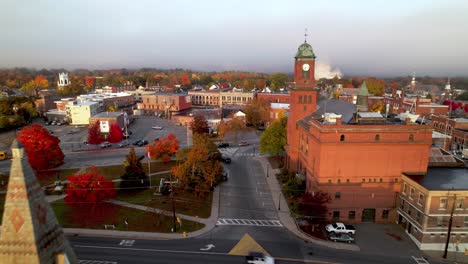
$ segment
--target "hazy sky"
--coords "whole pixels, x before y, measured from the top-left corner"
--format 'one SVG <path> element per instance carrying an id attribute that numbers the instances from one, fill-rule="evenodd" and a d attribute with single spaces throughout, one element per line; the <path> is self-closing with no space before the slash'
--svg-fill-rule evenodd
<path id="1" fill-rule="evenodd" d="M 332 68 L 340 70 L 346 75 L 374 75 L 379 76 L 408 75 L 415 71 L 417 75 L 458 76 L 468 76 L 468 0 L 442 0 L 438 1 L 422 0 L 353 0 L 333 1 L 303 0 L 266 1 L 254 0 L 243 1 L 227 0 L 164 0 L 0 0 L 0 34 L 0 67 L 23 66 L 41 68 L 134 68 L 147 67 L 170 68 L 186 68 L 196 70 L 245 70 L 263 72 L 292 72 L 293 58 L 298 47 L 304 40 L 304 28 L 308 28 L 308 41 L 313 47 L 319 63 L 330 64 Z"/>

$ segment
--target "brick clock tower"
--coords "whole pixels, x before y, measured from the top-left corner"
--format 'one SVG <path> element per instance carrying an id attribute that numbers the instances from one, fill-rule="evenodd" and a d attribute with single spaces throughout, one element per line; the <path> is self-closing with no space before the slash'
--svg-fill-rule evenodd
<path id="1" fill-rule="evenodd" d="M 294 87 L 290 91 L 290 105 L 287 128 L 287 144 L 286 148 L 287 160 L 287 167 L 289 171 L 298 171 L 297 165 L 299 144 L 299 138 L 297 126 L 297 121 L 312 113 L 316 110 L 317 90 L 315 87 L 315 58 L 316 58 L 311 45 L 305 41 L 298 48 L 294 64 Z"/>

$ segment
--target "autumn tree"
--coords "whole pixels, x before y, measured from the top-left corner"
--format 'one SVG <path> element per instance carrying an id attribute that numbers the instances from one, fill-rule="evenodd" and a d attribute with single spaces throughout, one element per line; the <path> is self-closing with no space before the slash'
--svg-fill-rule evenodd
<path id="1" fill-rule="evenodd" d="M 167 137 L 156 140 L 153 143 L 153 145 L 149 145 L 146 147 L 146 151 L 149 155 L 150 159 L 157 160 L 161 160 L 164 162 L 168 162 L 177 152 L 179 148 L 179 142 L 175 135 L 171 133 Z"/>
<path id="2" fill-rule="evenodd" d="M 376 112 L 381 113 L 385 110 L 385 107 L 381 100 L 377 101 L 372 105 L 371 106 L 369 110 L 372 112 Z"/>
<path id="3" fill-rule="evenodd" d="M 34 125 L 27 126 L 18 132 L 17 139 L 24 145 L 29 162 L 32 168 L 36 170 L 44 170 L 58 167 L 64 163 L 64 155 L 59 145 L 60 140 L 56 137 L 50 134 L 48 130 L 38 124 L 32 124 Z"/>
<path id="4" fill-rule="evenodd" d="M 194 134 L 206 134 L 209 132 L 209 128 L 208 123 L 204 116 L 200 114 L 196 114 L 193 119 L 193 120 L 190 125 L 192 130 Z"/>
<path id="5" fill-rule="evenodd" d="M 144 189 L 149 186 L 149 179 L 145 172 L 144 172 L 141 160 L 144 157 L 139 157 L 137 156 L 134 148 L 132 147 L 129 152 L 123 164 L 125 172 L 121 177 L 120 188 L 121 191 L 131 191 Z"/>
<path id="6" fill-rule="evenodd" d="M 94 145 L 102 143 L 104 140 L 100 131 L 100 124 L 99 122 L 95 122 L 88 126 L 88 139 L 87 139 L 89 144 L 93 144 Z"/>
<path id="7" fill-rule="evenodd" d="M 36 87 L 41 89 L 45 89 L 49 87 L 49 83 L 45 76 L 43 75 L 36 75 L 34 79 L 35 85 Z"/>
<path id="8" fill-rule="evenodd" d="M 311 219 L 313 223 L 323 222 L 326 218 L 328 210 L 327 203 L 331 202 L 331 198 L 329 194 L 320 191 L 312 194 L 310 193 L 305 193 L 299 198 L 298 211 L 305 216 Z"/>
<path id="9" fill-rule="evenodd" d="M 34 80 L 32 80 L 21 86 L 21 89 L 25 94 L 30 95 L 35 95 L 36 83 L 35 84 Z"/>
<path id="10" fill-rule="evenodd" d="M 109 130 L 109 134 L 107 138 L 107 141 L 111 143 L 117 143 L 123 140 L 123 134 L 121 129 L 117 123 L 112 123 L 110 126 Z"/>
<path id="11" fill-rule="evenodd" d="M 81 172 L 75 174 L 68 177 L 69 184 L 67 186 L 67 194 L 64 200 L 67 205 L 72 206 L 83 206 L 83 204 L 95 204 L 105 200 L 111 199 L 115 197 L 116 192 L 112 181 L 105 178 L 105 175 L 101 174 L 96 167 L 93 166 Z"/>
<path id="12" fill-rule="evenodd" d="M 265 153 L 267 152 L 272 155 L 279 156 L 284 153 L 284 147 L 286 144 L 286 130 L 287 118 L 283 118 L 280 120 L 274 121 L 264 132 L 261 137 L 259 147 L 261 153 Z"/>
<path id="13" fill-rule="evenodd" d="M 178 158 L 180 158 L 182 162 L 178 165 L 172 168 L 172 173 L 182 184 L 187 189 L 193 191 L 200 196 L 204 196 L 215 186 L 220 182 L 223 172 L 223 168 L 219 160 L 220 159 L 213 158 L 213 154 L 218 151 L 215 144 L 209 139 L 207 135 L 195 134 L 194 137 L 194 146 L 189 150 L 182 150 L 178 152 Z"/>
<path id="14" fill-rule="evenodd" d="M 191 81 L 189 76 L 188 73 L 183 73 L 180 78 L 180 82 L 182 86 L 187 87 L 189 87 L 191 85 Z"/>
<path id="15" fill-rule="evenodd" d="M 255 99 L 249 104 L 244 107 L 243 111 L 246 115 L 246 122 L 252 124 L 256 129 L 260 125 L 265 123 L 267 119 L 267 110 L 266 110 L 268 106 L 266 101 L 265 100 L 261 100 Z"/>
<path id="16" fill-rule="evenodd" d="M 385 82 L 382 80 L 374 78 L 369 78 L 365 80 L 368 91 L 370 94 L 374 94 L 376 96 L 381 96 L 384 94 Z"/>
<path id="17" fill-rule="evenodd" d="M 239 117 L 235 117 L 228 121 L 227 121 L 219 126 L 218 125 L 218 129 L 222 135 L 226 135 L 226 134 L 230 133 L 234 134 L 234 140 L 237 144 L 238 140 L 238 134 L 246 129 L 246 127 L 245 123 L 243 119 Z"/>

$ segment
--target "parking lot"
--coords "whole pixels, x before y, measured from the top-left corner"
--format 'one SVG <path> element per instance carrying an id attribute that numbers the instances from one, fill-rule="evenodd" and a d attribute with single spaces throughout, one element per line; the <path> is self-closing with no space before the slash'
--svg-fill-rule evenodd
<path id="1" fill-rule="evenodd" d="M 354 225 L 356 229 L 356 233 L 355 237 L 356 243 L 360 248 L 363 253 L 388 255 L 395 254 L 402 256 L 420 256 L 421 253 L 417 247 L 405 233 L 403 229 L 396 224 L 386 224 L 364 223 Z"/>

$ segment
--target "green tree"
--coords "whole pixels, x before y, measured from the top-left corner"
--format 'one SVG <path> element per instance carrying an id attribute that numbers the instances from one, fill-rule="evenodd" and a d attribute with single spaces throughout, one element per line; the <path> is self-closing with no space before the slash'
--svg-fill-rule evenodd
<path id="1" fill-rule="evenodd" d="M 278 73 L 271 75 L 269 79 L 270 84 L 270 88 L 275 91 L 279 91 L 279 89 L 285 87 L 287 82 L 289 82 L 289 77 L 287 74 L 281 73 Z"/>
<path id="2" fill-rule="evenodd" d="M 426 97 L 426 99 L 430 99 L 432 102 L 433 98 L 432 94 L 428 93 Z M 468 100 L 468 92 L 467 94 L 467 99 L 460 99 L 463 100 Z"/>
<path id="3" fill-rule="evenodd" d="M 124 165 L 125 173 L 121 176 L 120 189 L 122 191 L 132 191 L 146 189 L 149 185 L 149 179 L 145 172 L 144 172 L 140 157 L 137 156 L 134 148 L 132 147 L 129 152 L 123 164 Z"/>
<path id="4" fill-rule="evenodd" d="M 456 100 L 461 100 L 468 101 L 468 91 L 465 92 L 461 94 L 456 97 Z"/>
<path id="5" fill-rule="evenodd" d="M 284 147 L 286 144 L 286 125 L 287 121 L 285 117 L 282 119 L 274 122 L 265 130 L 260 139 L 260 143 L 259 147 L 262 154 L 267 152 L 272 155 L 279 156 L 284 153 Z"/>
<path id="6" fill-rule="evenodd" d="M 35 95 L 36 83 L 32 80 L 21 86 L 21 89 L 25 94 L 30 95 Z"/>

